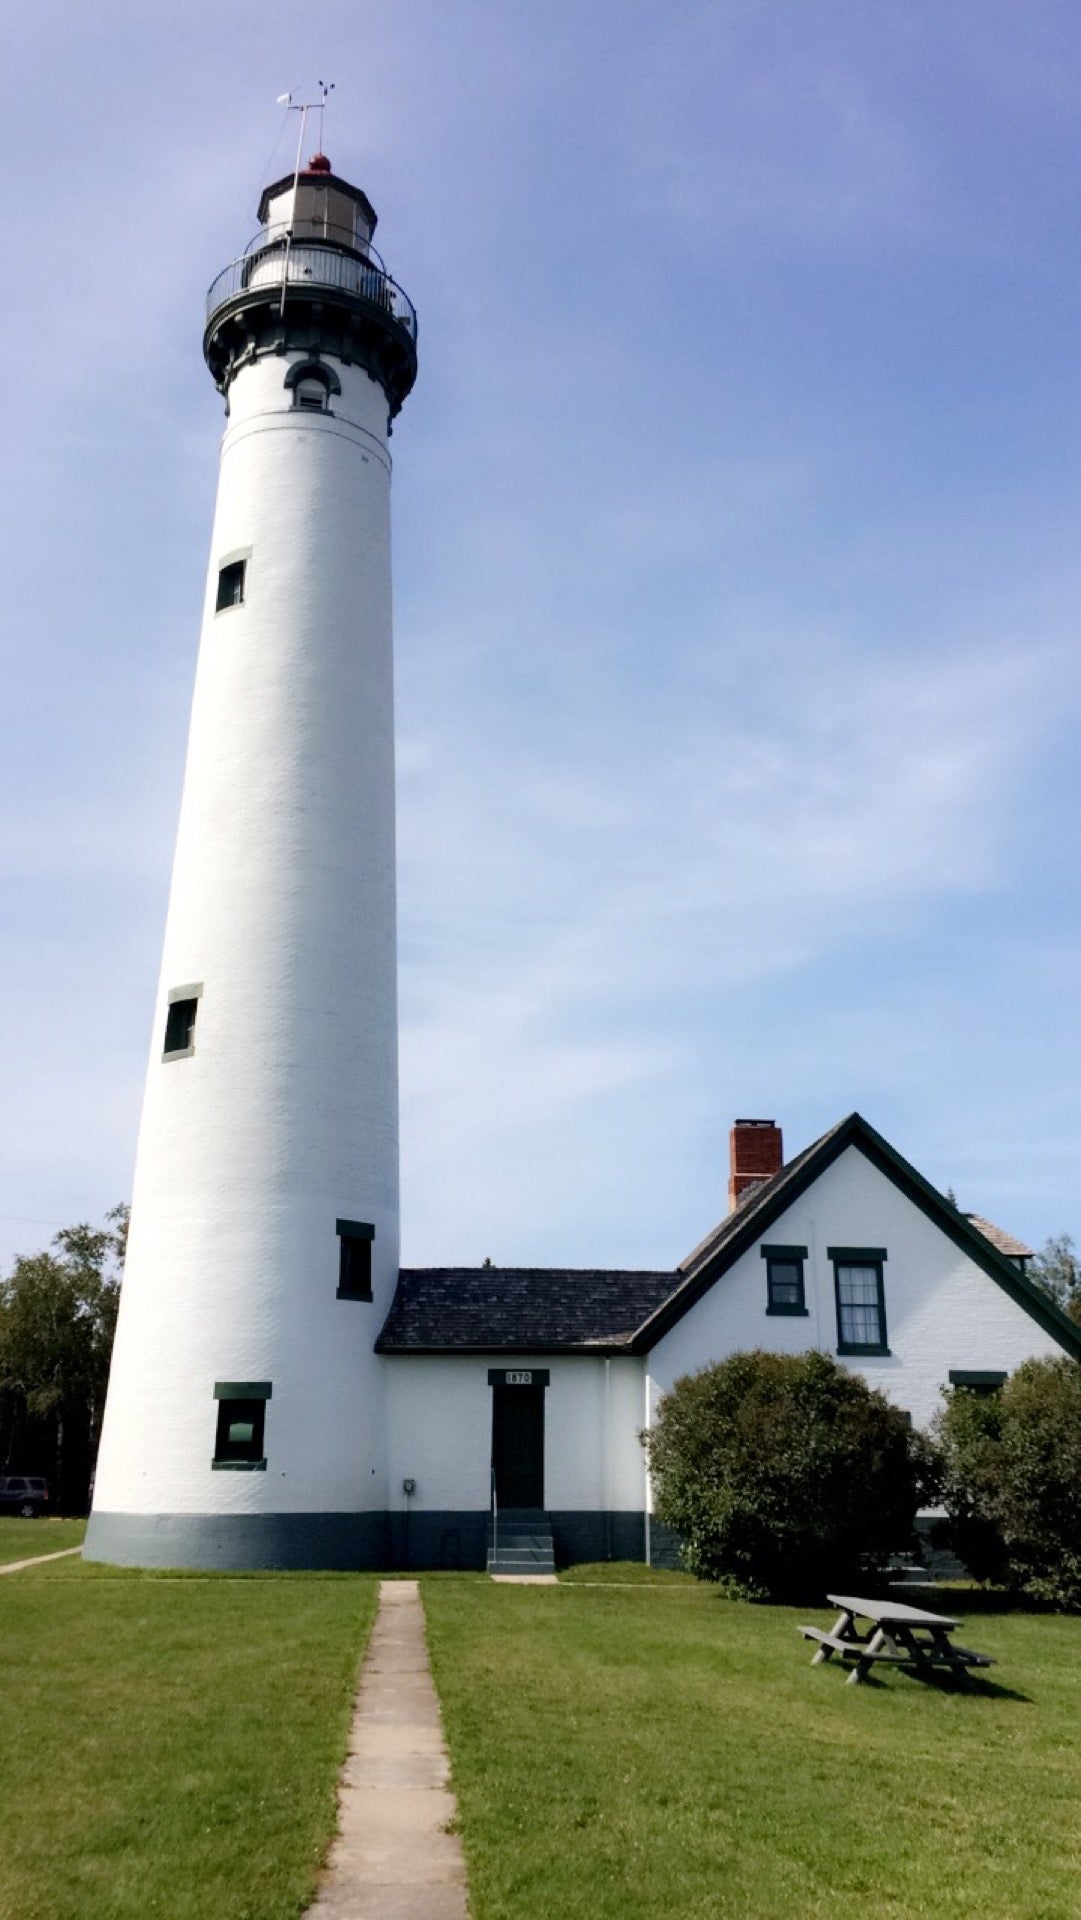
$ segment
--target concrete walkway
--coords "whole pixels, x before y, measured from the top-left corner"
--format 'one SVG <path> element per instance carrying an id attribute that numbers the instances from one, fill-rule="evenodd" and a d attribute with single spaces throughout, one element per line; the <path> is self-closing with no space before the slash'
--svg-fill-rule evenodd
<path id="1" fill-rule="evenodd" d="M 0 1575 L 12 1574 L 30 1567 L 77 1554 L 81 1554 L 83 1548 L 79 1545 L 71 1548 L 10 1563 L 0 1565 Z"/>
<path id="2" fill-rule="evenodd" d="M 383 1581 L 380 1587 L 379 1607 L 362 1673 L 339 1791 L 339 1825 L 318 1897 L 306 1916 L 312 1920 L 468 1920 L 465 1867 L 457 1834 L 447 1830 L 456 1815 L 456 1802 L 447 1785 L 449 1767 L 427 1652 L 418 1584 L 414 1581 Z"/>

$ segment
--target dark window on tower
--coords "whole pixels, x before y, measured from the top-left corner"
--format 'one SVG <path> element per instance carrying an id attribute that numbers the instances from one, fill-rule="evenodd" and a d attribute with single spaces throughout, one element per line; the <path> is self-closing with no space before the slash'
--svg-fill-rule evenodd
<path id="1" fill-rule="evenodd" d="M 340 1245 L 338 1298 L 369 1301 L 373 1298 L 372 1287 L 372 1244 L 374 1237 L 374 1228 L 372 1224 L 339 1219 L 336 1224 Z"/>
<path id="2" fill-rule="evenodd" d="M 831 1248 L 827 1250 L 834 1264 L 837 1317 L 837 1351 L 843 1354 L 888 1354 L 883 1269 L 886 1253 L 884 1249 L 854 1248 Z"/>
<path id="3" fill-rule="evenodd" d="M 270 1382 L 217 1382 L 214 1389 L 218 1407 L 214 1457 L 211 1465 L 216 1469 L 265 1470 L 264 1436 L 266 1403 L 273 1393 Z"/>
<path id="4" fill-rule="evenodd" d="M 804 1262 L 807 1256 L 807 1247 L 762 1245 L 761 1253 L 766 1262 L 767 1284 L 767 1313 L 774 1315 L 806 1315 L 804 1276 Z"/>
<path id="5" fill-rule="evenodd" d="M 243 604 L 245 595 L 246 559 L 239 559 L 222 566 L 219 571 L 216 604 L 216 612 Z"/>
<path id="6" fill-rule="evenodd" d="M 194 1034 L 200 989 L 182 988 L 170 994 L 165 1031 L 163 1055 L 165 1059 L 188 1056 L 194 1052 Z"/>

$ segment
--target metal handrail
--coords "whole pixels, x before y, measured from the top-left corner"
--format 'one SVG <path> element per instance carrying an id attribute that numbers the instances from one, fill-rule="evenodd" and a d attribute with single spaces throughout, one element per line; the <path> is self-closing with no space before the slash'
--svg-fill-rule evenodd
<path id="1" fill-rule="evenodd" d="M 282 221 L 269 223 L 258 229 L 243 250 L 244 257 L 289 241 L 316 244 L 325 243 L 334 247 L 347 249 L 359 257 L 369 260 L 383 273 L 387 272 L 385 261 L 373 243 L 358 236 L 353 229 L 333 223 L 305 219 L 300 222 L 300 232 L 295 221 Z"/>
<path id="2" fill-rule="evenodd" d="M 416 340 L 416 311 L 410 299 L 377 261 L 377 257 L 314 240 L 291 240 L 287 248 L 285 230 L 278 238 L 266 240 L 232 262 L 213 281 L 206 297 L 207 324 L 224 305 L 244 292 L 293 286 L 322 286 L 353 294 L 382 309 L 387 317 L 402 327 L 412 340 Z"/>

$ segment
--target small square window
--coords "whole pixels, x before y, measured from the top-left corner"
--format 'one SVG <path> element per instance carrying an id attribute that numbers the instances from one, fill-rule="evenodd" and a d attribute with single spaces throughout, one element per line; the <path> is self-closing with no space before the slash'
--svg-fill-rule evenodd
<path id="1" fill-rule="evenodd" d="M 327 390 L 322 380 L 317 377 L 305 377 L 298 381 L 295 388 L 295 403 L 298 407 L 313 410 L 325 410 L 327 405 Z"/>
<path id="2" fill-rule="evenodd" d="M 215 1448 L 212 1466 L 217 1469 L 260 1470 L 266 1467 L 264 1444 L 266 1402 L 271 1397 L 272 1387 L 266 1382 L 247 1383 L 217 1383 L 214 1389 L 218 1404 Z"/>
<path id="3" fill-rule="evenodd" d="M 164 1044 L 164 1057 L 191 1054 L 194 1050 L 194 1034 L 198 1003 L 198 995 L 171 1000 L 168 1008 Z"/>
<path id="4" fill-rule="evenodd" d="M 219 570 L 216 604 L 216 612 L 243 604 L 245 595 L 246 560 L 239 559 L 224 566 Z"/>
<path id="5" fill-rule="evenodd" d="M 372 1282 L 372 1244 L 374 1237 L 374 1227 L 368 1223 L 338 1220 L 337 1227 L 340 1243 L 338 1298 L 369 1301 L 373 1299 Z"/>
<path id="6" fill-rule="evenodd" d="M 773 1315 L 806 1315 L 804 1276 L 804 1264 L 807 1254 L 806 1247 L 762 1245 L 761 1253 L 766 1262 L 767 1282 L 767 1296 L 766 1313 Z"/>

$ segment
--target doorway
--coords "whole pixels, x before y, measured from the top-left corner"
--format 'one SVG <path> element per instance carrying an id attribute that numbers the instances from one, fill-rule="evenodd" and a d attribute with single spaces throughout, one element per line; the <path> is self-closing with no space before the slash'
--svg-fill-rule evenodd
<path id="1" fill-rule="evenodd" d="M 493 1380 L 492 1464 L 499 1507 L 503 1509 L 544 1509 L 544 1386 L 536 1383 L 509 1384 L 504 1380 Z"/>

